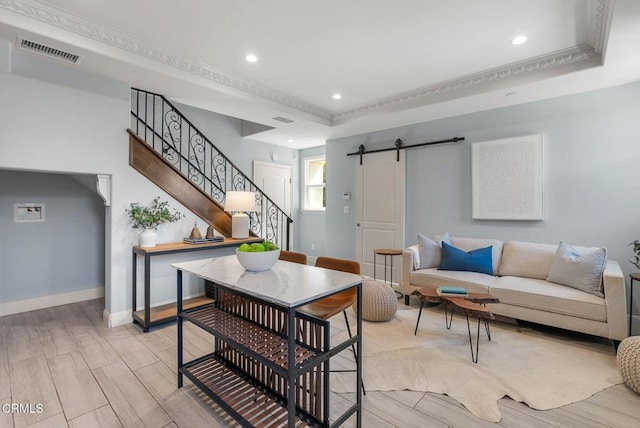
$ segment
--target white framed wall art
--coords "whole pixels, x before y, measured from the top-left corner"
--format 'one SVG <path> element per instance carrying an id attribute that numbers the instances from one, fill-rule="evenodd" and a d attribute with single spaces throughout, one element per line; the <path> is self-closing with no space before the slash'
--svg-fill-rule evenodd
<path id="1" fill-rule="evenodd" d="M 536 134 L 482 142 L 472 143 L 472 219 L 503 220 L 521 220 L 538 221 L 544 219 L 543 189 L 543 147 L 541 134 Z"/>

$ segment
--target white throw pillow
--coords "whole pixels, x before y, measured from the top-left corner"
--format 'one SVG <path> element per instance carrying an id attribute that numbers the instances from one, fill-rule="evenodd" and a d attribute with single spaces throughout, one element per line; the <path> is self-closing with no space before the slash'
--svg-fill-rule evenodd
<path id="1" fill-rule="evenodd" d="M 590 293 L 600 297 L 604 297 L 602 290 L 602 276 L 607 260 L 606 249 L 602 248 L 573 246 L 564 241 L 561 241 L 556 252 L 547 280 L 559 284 L 564 285 Z"/>
<path id="2" fill-rule="evenodd" d="M 544 280 L 548 278 L 557 250 L 557 245 L 543 244 L 530 242 L 508 241 L 504 243 L 502 257 L 499 272 L 500 276 L 516 276 Z"/>
<path id="3" fill-rule="evenodd" d="M 443 241 L 449 243 L 449 236 L 447 232 L 441 235 L 437 235 L 431 238 L 419 233 L 418 236 L 418 243 L 420 259 L 419 265 L 417 269 L 437 268 L 441 262 L 441 254 L 442 248 L 441 246 Z"/>
<path id="4" fill-rule="evenodd" d="M 416 270 L 420 269 L 420 258 L 419 247 L 417 244 L 411 246 L 407 248 L 412 253 L 413 259 L 413 269 Z"/>

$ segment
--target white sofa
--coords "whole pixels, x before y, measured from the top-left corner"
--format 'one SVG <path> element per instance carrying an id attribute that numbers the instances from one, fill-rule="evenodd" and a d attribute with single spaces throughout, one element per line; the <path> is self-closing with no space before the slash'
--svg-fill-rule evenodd
<path id="1" fill-rule="evenodd" d="M 492 260 L 495 276 L 477 272 L 440 270 L 436 268 L 416 269 L 415 258 L 420 256 L 418 244 L 409 247 L 403 251 L 401 285 L 400 290 L 405 296 L 405 303 L 409 305 L 409 295 L 419 287 L 460 286 L 471 292 L 489 293 L 499 299 L 501 303 L 489 305 L 494 314 L 598 336 L 618 341 L 627 337 L 626 297 L 624 276 L 618 262 L 608 260 L 603 273 L 603 298 L 581 290 L 547 281 L 558 245 L 554 245 L 525 242 L 451 237 L 449 243 L 454 247 L 467 251 L 492 246 Z"/>

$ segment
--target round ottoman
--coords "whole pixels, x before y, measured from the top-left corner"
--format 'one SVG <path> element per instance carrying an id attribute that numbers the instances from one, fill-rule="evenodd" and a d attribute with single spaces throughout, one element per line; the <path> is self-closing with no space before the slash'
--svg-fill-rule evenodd
<path id="1" fill-rule="evenodd" d="M 389 285 L 369 279 L 363 282 L 362 291 L 362 316 L 363 320 L 372 321 L 387 321 L 393 318 L 397 309 L 397 298 L 395 293 Z M 356 310 L 356 301 L 352 307 Z"/>
<path id="2" fill-rule="evenodd" d="M 640 394 L 640 336 L 634 336 L 624 339 L 619 345 L 617 353 L 617 366 L 625 383 L 636 392 Z"/>

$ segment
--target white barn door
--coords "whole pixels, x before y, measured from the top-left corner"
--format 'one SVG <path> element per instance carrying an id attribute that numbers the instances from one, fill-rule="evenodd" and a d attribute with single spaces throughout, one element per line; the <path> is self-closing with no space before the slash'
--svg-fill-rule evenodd
<path id="1" fill-rule="evenodd" d="M 380 248 L 404 249 L 405 195 L 405 151 L 401 150 L 398 162 L 396 151 L 367 154 L 362 157 L 362 166 L 357 159 L 357 179 L 356 186 L 357 222 L 356 255 L 357 260 L 361 265 L 362 274 L 374 277 L 374 250 Z M 390 276 L 389 269 L 392 259 L 394 264 L 393 282 L 399 282 L 401 261 L 399 256 L 387 258 L 388 263 L 387 280 Z M 384 277 L 384 256 L 377 256 L 376 278 L 380 279 Z"/>

